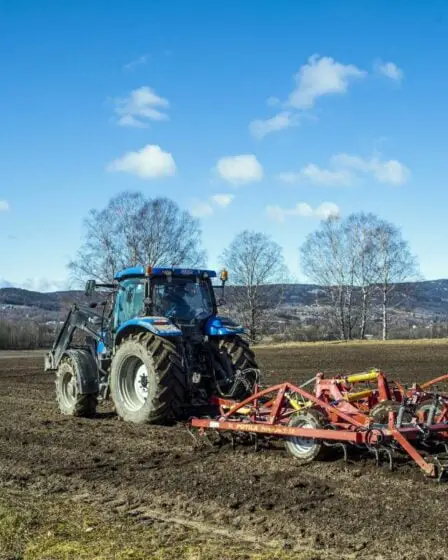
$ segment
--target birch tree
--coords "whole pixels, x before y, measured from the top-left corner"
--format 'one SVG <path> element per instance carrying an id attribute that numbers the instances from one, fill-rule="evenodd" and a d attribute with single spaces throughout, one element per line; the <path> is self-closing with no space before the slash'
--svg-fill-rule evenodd
<path id="1" fill-rule="evenodd" d="M 419 273 L 417 259 L 411 252 L 408 244 L 402 237 L 400 230 L 392 224 L 383 220 L 377 232 L 376 241 L 376 245 L 378 269 L 378 280 L 381 291 L 382 323 L 382 337 L 384 341 L 388 338 L 389 328 L 389 311 L 392 295 L 397 284 L 417 277 Z"/>
<path id="2" fill-rule="evenodd" d="M 272 313 L 273 305 L 273 296 L 272 291 L 267 289 L 268 284 L 281 283 L 286 281 L 288 273 L 284 260 L 282 247 L 262 233 L 245 230 L 237 235 L 228 247 L 223 252 L 220 258 L 223 265 L 229 270 L 229 282 L 238 288 L 234 290 L 232 299 L 237 313 L 249 330 L 249 335 L 252 341 L 257 342 L 262 331 L 263 323 L 267 310 Z M 279 303 L 281 299 L 281 291 L 280 286 L 275 298 Z"/>
<path id="3" fill-rule="evenodd" d="M 417 261 L 411 253 L 408 243 L 402 238 L 400 230 L 389 222 L 380 219 L 374 213 L 353 213 L 344 219 L 332 217 L 322 222 L 319 229 L 309 235 L 300 249 L 302 271 L 315 283 L 325 287 L 330 301 L 330 318 L 341 339 L 351 339 L 359 324 L 359 338 L 365 338 L 369 320 L 374 311 L 374 304 L 380 294 L 382 321 L 382 337 L 386 340 L 388 333 L 389 311 L 393 290 L 397 284 L 417 277 Z"/>
<path id="4" fill-rule="evenodd" d="M 319 229 L 309 234 L 300 249 L 301 270 L 315 283 L 326 288 L 326 292 L 330 300 L 330 322 L 338 333 L 340 339 L 346 340 L 352 338 L 353 330 L 356 320 L 353 313 L 354 307 L 354 282 L 356 268 L 354 258 L 355 254 L 351 237 L 347 235 L 348 230 L 341 218 L 332 216 L 322 222 Z"/>
<path id="5" fill-rule="evenodd" d="M 84 222 L 84 240 L 75 259 L 70 262 L 69 269 L 75 280 L 82 281 L 90 278 L 105 282 L 111 282 L 116 272 L 129 266 L 180 266 L 193 267 L 205 264 L 205 254 L 201 247 L 201 232 L 199 221 L 186 211 L 182 211 L 174 201 L 164 197 L 151 199 L 138 192 L 130 192 L 126 191 L 112 198 L 104 209 L 99 210 L 95 209 L 91 210 Z"/>

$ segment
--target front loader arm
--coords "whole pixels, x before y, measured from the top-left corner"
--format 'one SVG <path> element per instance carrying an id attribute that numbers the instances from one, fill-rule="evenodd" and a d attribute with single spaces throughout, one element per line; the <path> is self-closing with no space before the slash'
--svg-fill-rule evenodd
<path id="1" fill-rule="evenodd" d="M 102 336 L 100 330 L 94 328 L 96 323 L 102 319 L 95 313 L 89 309 L 80 307 L 78 304 L 74 304 L 70 310 L 55 340 L 51 349 L 45 356 L 45 370 L 56 370 L 64 353 L 68 348 L 72 340 L 75 330 L 79 329 L 88 333 L 96 340 L 100 340 Z"/>

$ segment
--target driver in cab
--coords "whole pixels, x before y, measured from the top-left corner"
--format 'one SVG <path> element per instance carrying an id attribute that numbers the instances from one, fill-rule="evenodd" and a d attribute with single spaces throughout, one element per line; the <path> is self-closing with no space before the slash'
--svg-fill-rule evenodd
<path id="1" fill-rule="evenodd" d="M 178 318 L 188 318 L 191 314 L 192 310 L 186 298 L 191 297 L 191 291 L 194 287 L 183 284 L 173 284 L 175 285 L 165 287 L 165 291 L 163 299 L 165 314 L 174 309 L 174 315 Z"/>

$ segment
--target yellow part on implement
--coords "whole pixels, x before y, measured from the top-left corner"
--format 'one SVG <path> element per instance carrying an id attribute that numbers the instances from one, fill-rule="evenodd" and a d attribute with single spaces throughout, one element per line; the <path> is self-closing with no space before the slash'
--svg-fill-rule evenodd
<path id="1" fill-rule="evenodd" d="M 293 397 L 285 393 L 285 397 L 289 402 L 294 409 L 297 410 L 302 410 L 303 408 L 307 408 L 313 406 L 314 403 L 311 401 L 300 402 L 298 401 Z"/>
<path id="2" fill-rule="evenodd" d="M 345 395 L 345 399 L 350 402 L 362 399 L 363 398 L 367 397 L 372 394 L 373 391 L 369 389 L 355 393 Z"/>
<path id="3" fill-rule="evenodd" d="M 246 407 L 240 409 L 235 412 L 237 414 L 247 415 L 251 413 L 252 411 L 252 409 Z M 230 410 L 232 407 L 228 405 L 222 405 L 222 408 L 226 410 Z"/>
<path id="4" fill-rule="evenodd" d="M 371 370 L 373 371 L 350 375 L 345 378 L 348 383 L 353 383 L 369 381 L 373 381 L 377 379 L 378 377 L 378 372 L 375 370 Z"/>

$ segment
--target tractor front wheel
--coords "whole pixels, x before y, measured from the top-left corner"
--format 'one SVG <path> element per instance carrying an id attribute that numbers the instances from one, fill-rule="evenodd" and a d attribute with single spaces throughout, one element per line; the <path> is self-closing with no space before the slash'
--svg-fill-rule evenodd
<path id="1" fill-rule="evenodd" d="M 112 361 L 110 377 L 110 392 L 118 415 L 126 421 L 136 423 L 163 424 L 170 423 L 177 418 L 185 398 L 186 386 L 185 374 L 182 369 L 180 357 L 173 343 L 151 333 L 140 333 L 131 336 L 123 341 L 118 348 Z"/>
<path id="2" fill-rule="evenodd" d="M 97 393 L 89 394 L 84 394 L 79 391 L 79 381 L 83 376 L 90 375 L 94 375 L 96 366 L 92 356 L 87 350 L 79 349 L 69 350 L 66 356 L 62 359 L 56 372 L 56 397 L 61 414 L 82 417 L 91 417 L 95 416 L 97 404 Z M 86 368 L 90 371 L 81 371 Z"/>

